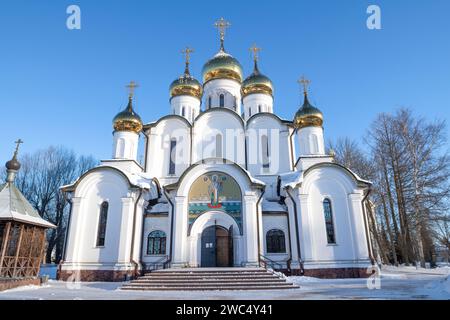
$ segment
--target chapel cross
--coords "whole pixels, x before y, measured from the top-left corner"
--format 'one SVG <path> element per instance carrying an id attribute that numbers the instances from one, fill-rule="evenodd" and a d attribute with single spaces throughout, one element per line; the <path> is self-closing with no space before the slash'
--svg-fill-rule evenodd
<path id="1" fill-rule="evenodd" d="M 16 145 L 15 151 L 13 157 L 15 159 L 17 159 L 17 157 L 20 145 L 20 144 L 24 143 L 22 142 L 24 141 L 19 138 L 18 140 L 14 142 Z"/>
<path id="2" fill-rule="evenodd" d="M 219 30 L 221 44 L 221 48 L 223 51 L 224 47 L 224 38 L 226 29 L 230 27 L 232 25 L 222 17 L 220 19 L 215 22 L 214 26 Z"/>
<path id="3" fill-rule="evenodd" d="M 132 99 L 134 95 L 135 89 L 140 86 L 134 81 L 130 81 L 130 82 L 126 87 L 128 88 L 129 92 L 129 98 Z"/>
<path id="4" fill-rule="evenodd" d="M 190 54 L 194 52 L 193 48 L 187 47 L 185 49 L 180 52 L 185 55 L 185 60 L 186 64 L 189 64 L 190 62 Z"/>
<path id="5" fill-rule="evenodd" d="M 308 92 L 308 88 L 311 82 L 309 79 L 305 78 L 305 76 L 302 76 L 298 81 L 298 83 L 302 85 L 303 87 L 303 91 L 306 96 Z"/>
<path id="6" fill-rule="evenodd" d="M 261 50 L 261 48 L 257 47 L 255 43 L 250 49 L 253 53 L 253 58 L 255 62 L 257 62 L 259 57 L 258 55 Z"/>

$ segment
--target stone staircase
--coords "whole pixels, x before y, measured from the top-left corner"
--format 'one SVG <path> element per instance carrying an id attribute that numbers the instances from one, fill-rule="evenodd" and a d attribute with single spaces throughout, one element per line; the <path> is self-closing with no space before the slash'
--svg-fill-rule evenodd
<path id="1" fill-rule="evenodd" d="M 263 268 L 186 268 L 184 269 L 168 269 L 153 271 L 137 279 L 127 283 L 120 288 L 123 290 L 178 290 L 182 291 L 199 290 L 261 290 L 292 289 L 300 287 L 288 282 L 283 278 L 276 274 Z"/>

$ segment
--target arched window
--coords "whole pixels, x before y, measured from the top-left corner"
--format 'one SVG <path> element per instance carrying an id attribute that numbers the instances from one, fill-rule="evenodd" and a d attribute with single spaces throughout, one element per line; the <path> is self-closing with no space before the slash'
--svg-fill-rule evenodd
<path id="1" fill-rule="evenodd" d="M 267 254 L 268 253 L 286 253 L 285 236 L 283 230 L 273 229 L 269 231 L 268 230 L 266 237 Z"/>
<path id="2" fill-rule="evenodd" d="M 100 211 L 100 213 L 98 223 L 97 239 L 96 244 L 97 247 L 101 247 L 105 245 L 106 228 L 108 211 L 109 205 L 106 201 L 101 204 Z"/>
<path id="3" fill-rule="evenodd" d="M 170 144 L 169 164 L 169 175 L 174 175 L 175 173 L 176 150 L 176 146 L 177 142 L 176 139 L 171 139 Z"/>
<path id="4" fill-rule="evenodd" d="M 220 107 L 224 107 L 224 101 L 225 99 L 224 94 L 220 94 L 219 99 L 219 105 Z"/>
<path id="5" fill-rule="evenodd" d="M 183 106 L 181 110 L 181 116 L 183 116 L 184 118 L 185 114 L 185 107 Z"/>
<path id="6" fill-rule="evenodd" d="M 331 201 L 328 199 L 324 199 L 323 203 L 323 207 L 325 220 L 326 229 L 327 239 L 328 244 L 334 244 L 336 243 L 334 227 L 332 209 L 331 205 Z"/>
<path id="7" fill-rule="evenodd" d="M 217 134 L 216 137 L 216 157 L 218 158 L 222 158 L 223 149 L 222 136 L 221 134 Z"/>
<path id="8" fill-rule="evenodd" d="M 121 138 L 119 138 L 117 143 L 117 147 L 116 156 L 118 158 L 124 158 L 125 156 L 125 139 Z"/>
<path id="9" fill-rule="evenodd" d="M 269 146 L 268 139 L 267 135 L 262 135 L 261 138 L 261 144 L 262 162 L 263 168 L 269 168 L 270 164 L 269 153 Z"/>
<path id="10" fill-rule="evenodd" d="M 208 98 L 208 108 L 211 108 L 212 102 L 212 98 L 210 95 Z"/>
<path id="11" fill-rule="evenodd" d="M 310 137 L 310 139 L 311 149 L 310 149 L 312 154 L 317 154 L 319 153 L 318 138 L 316 134 L 312 134 Z"/>
<path id="12" fill-rule="evenodd" d="M 157 231 L 153 231 L 148 235 L 147 242 L 147 255 L 162 255 L 166 254 L 166 236 L 165 232 L 158 230 Z"/>

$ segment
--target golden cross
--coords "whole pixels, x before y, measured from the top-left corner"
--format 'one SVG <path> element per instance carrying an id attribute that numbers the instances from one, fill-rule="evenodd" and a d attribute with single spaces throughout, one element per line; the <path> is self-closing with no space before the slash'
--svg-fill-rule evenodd
<path id="1" fill-rule="evenodd" d="M 250 49 L 250 51 L 254 52 L 253 53 L 253 57 L 255 62 L 258 61 L 259 56 L 258 55 L 261 50 L 261 48 L 257 47 L 255 43 Z"/>
<path id="2" fill-rule="evenodd" d="M 303 91 L 305 95 L 308 93 L 308 88 L 311 82 L 309 79 L 305 78 L 305 76 L 302 76 L 298 81 L 298 83 L 302 85 L 303 87 Z"/>
<path id="3" fill-rule="evenodd" d="M 185 55 L 185 58 L 186 64 L 189 64 L 190 60 L 190 54 L 194 52 L 195 51 L 191 48 L 187 47 L 185 49 L 180 52 Z"/>
<path id="4" fill-rule="evenodd" d="M 134 81 L 130 81 L 130 83 L 126 86 L 129 90 L 129 98 L 132 99 L 134 95 L 134 92 L 137 87 L 139 87 L 139 85 Z"/>
<path id="5" fill-rule="evenodd" d="M 215 22 L 214 26 L 219 30 L 221 45 L 221 49 L 223 49 L 223 45 L 225 33 L 226 29 L 230 27 L 232 25 L 222 17 L 220 19 Z"/>

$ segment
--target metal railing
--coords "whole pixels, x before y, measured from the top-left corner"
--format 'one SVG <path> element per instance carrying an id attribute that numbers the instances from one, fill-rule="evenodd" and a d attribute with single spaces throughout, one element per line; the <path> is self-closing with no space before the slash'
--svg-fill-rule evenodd
<path id="1" fill-rule="evenodd" d="M 161 269 L 165 269 L 169 267 L 170 267 L 170 260 L 168 256 L 166 255 L 155 261 L 151 262 L 143 263 L 143 270 L 149 272 Z"/>
<path id="2" fill-rule="evenodd" d="M 260 266 L 266 269 L 270 268 L 274 270 L 280 270 L 284 269 L 282 263 L 275 261 L 261 254 L 260 254 L 259 258 L 259 262 Z"/>

